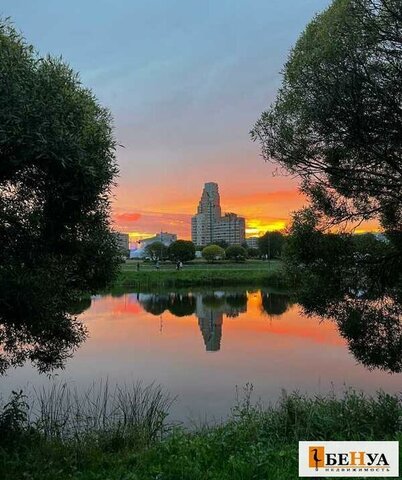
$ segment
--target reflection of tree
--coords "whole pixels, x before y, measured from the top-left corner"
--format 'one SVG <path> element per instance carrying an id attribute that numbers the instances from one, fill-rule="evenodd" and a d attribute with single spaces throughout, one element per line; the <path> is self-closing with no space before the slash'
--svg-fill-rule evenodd
<path id="1" fill-rule="evenodd" d="M 174 315 L 178 317 L 189 316 L 194 314 L 196 307 L 196 303 L 195 298 L 191 295 L 183 295 L 173 295 L 170 299 L 169 307 L 169 311 Z"/>
<path id="2" fill-rule="evenodd" d="M 86 338 L 87 334 L 86 329 L 82 323 L 74 317 L 90 306 L 91 302 L 90 298 L 75 302 L 69 312 L 56 311 L 51 305 L 47 311 L 45 304 L 42 316 L 38 317 L 30 314 L 29 310 L 22 307 L 26 304 L 22 295 L 20 303 L 21 309 L 16 308 L 8 309 L 2 305 L 0 316 L 0 374 L 4 374 L 9 367 L 21 366 L 28 360 L 32 362 L 40 372 L 46 372 L 63 367 L 66 361 Z M 3 314 L 7 309 L 9 314 Z"/>
<path id="3" fill-rule="evenodd" d="M 361 363 L 369 368 L 379 368 L 393 372 L 402 372 L 402 332 L 401 317 L 402 309 L 389 299 L 372 300 L 360 299 L 348 299 L 333 306 L 328 312 L 336 321 L 341 335 L 348 341 L 350 350 Z"/>
<path id="4" fill-rule="evenodd" d="M 360 288 L 351 288 L 344 290 L 338 282 L 338 290 L 328 286 L 318 289 L 319 282 L 313 282 L 314 288 L 304 289 L 300 294 L 298 299 L 307 315 L 317 315 L 334 320 L 337 324 L 341 335 L 348 341 L 349 348 L 358 361 L 369 368 L 379 368 L 393 372 L 402 372 L 402 304 L 393 295 L 386 295 L 378 296 L 368 295 Z"/>
<path id="5" fill-rule="evenodd" d="M 242 293 L 229 293 L 225 296 L 226 302 L 230 307 L 237 309 L 241 312 L 245 312 L 246 311 L 247 301 L 247 296 L 246 292 Z"/>
<path id="6" fill-rule="evenodd" d="M 224 295 L 218 295 L 213 292 L 211 293 L 201 294 L 202 302 L 205 306 L 214 309 L 220 308 L 225 305 L 226 301 L 226 299 Z"/>
<path id="7" fill-rule="evenodd" d="M 279 294 L 270 292 L 261 292 L 262 300 L 262 310 L 270 316 L 278 316 L 284 314 L 288 309 L 290 305 L 290 297 L 286 295 Z"/>
<path id="8" fill-rule="evenodd" d="M 90 296 L 89 295 L 73 303 L 70 308 L 69 313 L 72 315 L 78 315 L 89 309 L 91 305 L 92 301 Z"/>
<path id="9" fill-rule="evenodd" d="M 329 234 L 321 232 L 317 227 L 320 218 L 307 211 L 302 215 L 295 216 L 285 253 L 285 260 L 288 273 L 297 286 L 297 300 L 303 308 L 306 314 L 332 319 L 337 323 L 340 333 L 348 342 L 350 350 L 361 363 L 370 368 L 379 368 L 393 372 L 402 372 L 402 236 L 401 232 L 388 232 L 379 239 L 372 235 Z"/>
<path id="10" fill-rule="evenodd" d="M 140 303 L 144 309 L 144 310 L 153 315 L 159 316 L 168 308 L 169 304 L 169 295 L 151 294 L 147 294 L 145 295 L 140 295 L 139 300 Z"/>

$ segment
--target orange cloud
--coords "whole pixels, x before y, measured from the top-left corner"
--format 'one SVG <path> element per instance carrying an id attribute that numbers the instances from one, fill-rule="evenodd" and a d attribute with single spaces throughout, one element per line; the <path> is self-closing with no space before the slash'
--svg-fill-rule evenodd
<path id="1" fill-rule="evenodd" d="M 139 213 L 122 213 L 120 214 L 116 214 L 115 217 L 116 222 L 120 223 L 129 222 L 133 222 L 137 221 L 141 218 L 141 214 Z"/>

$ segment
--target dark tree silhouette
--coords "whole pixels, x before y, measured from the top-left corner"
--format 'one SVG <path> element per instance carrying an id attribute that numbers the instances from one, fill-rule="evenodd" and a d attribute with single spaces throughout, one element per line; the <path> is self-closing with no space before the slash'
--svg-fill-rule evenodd
<path id="1" fill-rule="evenodd" d="M 21 363 L 25 356 L 35 360 L 43 366 L 60 348 L 59 365 L 65 356 L 69 346 L 82 340 L 83 332 L 70 308 L 87 292 L 93 292 L 108 285 L 118 269 L 119 255 L 109 224 L 109 195 L 117 169 L 114 152 L 115 146 L 109 112 L 99 105 L 91 92 L 82 86 L 76 74 L 61 60 L 49 57 L 40 58 L 8 22 L 0 22 L 0 289 L 0 317 L 2 346 L 9 357 L 3 364 Z"/>

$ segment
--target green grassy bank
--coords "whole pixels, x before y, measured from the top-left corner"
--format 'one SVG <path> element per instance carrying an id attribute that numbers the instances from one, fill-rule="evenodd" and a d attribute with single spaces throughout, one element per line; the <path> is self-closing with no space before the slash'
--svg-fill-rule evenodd
<path id="1" fill-rule="evenodd" d="M 278 261 L 265 262 L 261 261 L 251 261 L 244 263 L 223 263 L 219 264 L 193 263 L 187 264 L 178 272 L 172 264 L 161 265 L 159 271 L 152 265 L 142 263 L 138 272 L 136 262 L 130 261 L 123 265 L 120 273 L 115 283 L 115 287 L 133 287 L 138 288 L 171 287 L 220 286 L 253 285 L 281 288 L 286 287 L 286 283 L 282 267 L 282 262 Z"/>
<path id="2" fill-rule="evenodd" d="M 178 427 L 168 427 L 159 407 L 167 406 L 154 396 L 141 395 L 142 412 L 132 411 L 139 408 L 138 399 L 133 402 L 133 396 L 122 392 L 119 402 L 125 400 L 126 423 L 99 422 L 97 426 L 78 431 L 65 437 L 59 428 L 48 429 L 59 420 L 66 418 L 50 409 L 45 417 L 47 428 L 40 422 L 25 425 L 21 418 L 8 419 L 8 431 L 5 427 L 4 412 L 0 424 L 0 478 L 7 480 L 29 479 L 34 480 L 66 479 L 87 480 L 261 480 L 289 480 L 298 478 L 298 440 L 402 440 L 401 422 L 402 404 L 397 397 L 381 394 L 373 398 L 349 391 L 341 399 L 331 395 L 309 399 L 296 394 L 285 396 L 274 406 L 266 408 L 251 405 L 248 396 L 234 407 L 228 420 L 223 424 L 190 432 Z M 101 400 L 97 407 L 104 412 Z M 147 409 L 143 402 L 153 405 Z M 72 409 L 71 417 L 78 413 Z"/>

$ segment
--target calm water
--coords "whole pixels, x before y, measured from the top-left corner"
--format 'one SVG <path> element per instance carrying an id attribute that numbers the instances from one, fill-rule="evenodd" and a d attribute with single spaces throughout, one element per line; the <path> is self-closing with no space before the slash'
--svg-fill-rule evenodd
<path id="1" fill-rule="evenodd" d="M 89 338 L 67 362 L 65 370 L 56 372 L 53 376 L 72 382 L 79 388 L 88 387 L 94 380 L 108 377 L 111 383 L 142 379 L 146 382 L 157 381 L 178 397 L 172 412 L 175 419 L 224 417 L 234 402 L 236 385 L 242 386 L 250 381 L 254 386 L 255 395 L 265 401 L 275 401 L 281 394 L 282 389 L 289 391 L 297 390 L 308 393 L 326 392 L 333 388 L 339 392 L 347 385 L 372 393 L 381 388 L 388 392 L 402 391 L 402 374 L 392 374 L 376 369 L 371 371 L 358 363 L 333 322 L 303 316 L 298 305 L 292 304 L 287 296 L 259 290 L 234 289 L 230 290 L 199 290 L 177 293 L 129 293 L 119 296 L 106 295 L 93 297 L 90 307 L 80 317 L 89 330 Z M 27 365 L 21 368 L 9 370 L 1 380 L 1 392 L 6 395 L 13 389 L 29 384 L 38 387 L 51 381 L 48 376 L 38 374 L 33 366 Z"/>

